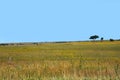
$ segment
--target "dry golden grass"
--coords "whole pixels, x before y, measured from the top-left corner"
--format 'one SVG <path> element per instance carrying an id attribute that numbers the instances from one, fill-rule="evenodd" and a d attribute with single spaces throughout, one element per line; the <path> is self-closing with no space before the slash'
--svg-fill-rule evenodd
<path id="1" fill-rule="evenodd" d="M 0 80 L 99 80 L 120 80 L 120 42 L 118 41 L 114 42 L 82 42 L 62 43 L 44 43 L 36 45 L 16 45 L 0 46 Z"/>

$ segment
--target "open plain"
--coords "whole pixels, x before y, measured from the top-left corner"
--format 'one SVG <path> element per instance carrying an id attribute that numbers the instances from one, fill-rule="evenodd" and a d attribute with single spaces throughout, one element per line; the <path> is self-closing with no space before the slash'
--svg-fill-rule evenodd
<path id="1" fill-rule="evenodd" d="M 101 42 L 97 41 L 99 42 L 65 42 L 61 43 L 57 42 L 46 43 L 20 44 L 16 44 L 10 45 L 12 44 L 6 45 L 0 45 L 0 80 L 120 80 L 120 41 L 112 41 L 114 42 L 106 41 Z"/>

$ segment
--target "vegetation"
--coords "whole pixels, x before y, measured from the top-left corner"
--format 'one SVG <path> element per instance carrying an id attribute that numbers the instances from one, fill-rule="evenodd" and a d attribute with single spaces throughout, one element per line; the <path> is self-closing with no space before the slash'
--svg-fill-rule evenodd
<path id="1" fill-rule="evenodd" d="M 91 35 L 89 39 L 93 39 L 94 40 L 100 37 L 97 35 L 93 35 L 92 37 Z"/>
<path id="2" fill-rule="evenodd" d="M 101 37 L 101 41 L 105 40 L 103 39 L 105 38 Z"/>
<path id="3" fill-rule="evenodd" d="M 110 39 L 110 41 L 114 41 L 114 39 Z"/>
<path id="4" fill-rule="evenodd" d="M 17 45 L 4 45 L 6 46 L 1 45 L 0 48 L 0 80 L 99 80 L 120 80 L 120 42 L 118 41 L 111 42 L 107 41 L 103 41 L 105 42 L 93 42 L 95 43 L 89 42 L 78 42 L 58 43 L 40 43 L 36 45 L 37 44 Z"/>

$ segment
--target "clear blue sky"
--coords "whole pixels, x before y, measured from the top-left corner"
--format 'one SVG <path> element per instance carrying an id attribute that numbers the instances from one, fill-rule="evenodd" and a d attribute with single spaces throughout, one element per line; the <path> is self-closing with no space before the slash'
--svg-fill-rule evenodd
<path id="1" fill-rule="evenodd" d="M 103 37 L 106 39 L 112 38 L 116 39 L 120 39 L 120 0 L 0 0 L 0 42 L 30 42 L 35 41 L 33 42 L 40 41 L 38 42 L 53 41 L 68 41 L 85 40 L 89 40 L 89 36 L 94 35 L 100 35 L 98 36 Z"/>

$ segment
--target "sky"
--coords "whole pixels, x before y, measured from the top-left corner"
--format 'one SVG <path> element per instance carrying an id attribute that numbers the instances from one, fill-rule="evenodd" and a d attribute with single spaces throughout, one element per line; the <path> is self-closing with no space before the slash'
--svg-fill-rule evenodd
<path id="1" fill-rule="evenodd" d="M 19 42 L 42 42 L 61 41 L 78 41 L 89 40 L 89 37 L 93 35 L 99 35 L 99 37 L 104 37 L 104 39 L 109 39 L 111 38 L 116 39 L 120 39 L 120 0 L 0 0 L 0 43 Z"/>

